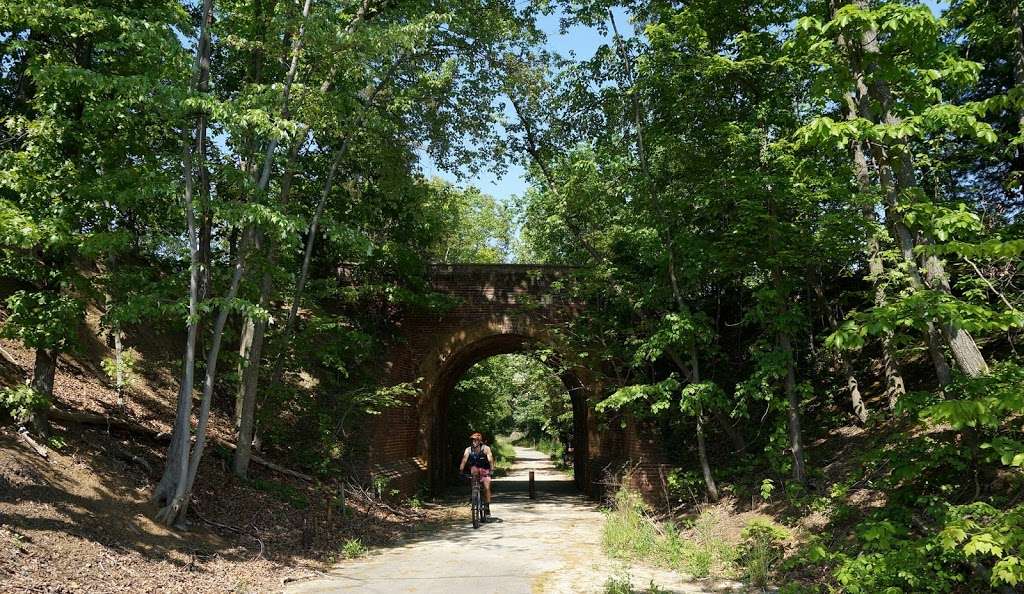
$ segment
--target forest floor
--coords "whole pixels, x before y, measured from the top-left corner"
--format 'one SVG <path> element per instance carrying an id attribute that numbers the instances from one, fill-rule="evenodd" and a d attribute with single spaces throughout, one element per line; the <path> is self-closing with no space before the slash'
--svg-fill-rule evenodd
<path id="1" fill-rule="evenodd" d="M 176 353 L 166 339 L 138 345 L 137 379 L 120 404 L 99 363 L 111 352 L 97 337 L 96 312 L 92 311 L 76 352 L 61 357 L 56 376 L 54 407 L 63 411 L 92 413 L 130 422 L 133 429 L 53 421 L 45 459 L 21 439 L 14 427 L 0 427 L 0 592 L 271 592 L 280 590 L 286 581 L 320 573 L 348 551 L 392 544 L 403 537 L 449 523 L 456 512 L 444 506 L 427 503 L 415 510 L 396 509 L 351 500 L 340 510 L 332 491 L 254 464 L 247 480 L 239 479 L 229 472 L 230 451 L 213 445 L 204 458 L 189 514 L 193 522 L 188 531 L 171 531 L 152 520 L 156 510 L 148 498 L 160 476 L 174 410 Z M 16 341 L 0 340 L 0 385 L 21 382 L 30 372 L 34 353 Z M 229 442 L 232 431 L 228 403 L 220 403 L 211 416 L 211 438 Z"/>
<path id="2" fill-rule="evenodd" d="M 497 593 L 508 594 L 605 592 L 605 584 L 628 574 L 631 581 L 644 589 L 654 584 L 659 592 L 685 593 L 741 591 L 741 584 L 727 581 L 695 581 L 671 571 L 634 564 L 625 565 L 607 558 L 602 550 L 601 537 L 604 516 L 591 501 L 578 494 L 570 476 L 557 470 L 546 454 L 530 448 L 516 446 L 516 460 L 507 475 L 493 482 L 492 520 L 475 530 L 467 520 L 423 538 L 409 538 L 402 545 L 380 550 L 361 559 L 338 563 L 326 576 L 290 585 L 285 591 L 291 594 L 364 593 L 394 593 L 447 594 L 452 592 Z M 536 499 L 528 498 L 528 478 L 531 471 L 535 474 Z M 451 498 L 451 505 L 466 507 L 457 497 Z"/>

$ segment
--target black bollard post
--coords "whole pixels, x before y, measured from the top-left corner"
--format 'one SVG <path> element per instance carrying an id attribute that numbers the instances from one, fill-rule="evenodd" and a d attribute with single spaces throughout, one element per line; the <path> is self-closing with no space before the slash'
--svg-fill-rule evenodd
<path id="1" fill-rule="evenodd" d="M 535 486 L 534 475 L 534 471 L 530 470 L 529 473 L 529 488 L 528 486 L 529 494 L 529 499 L 536 499 Z"/>

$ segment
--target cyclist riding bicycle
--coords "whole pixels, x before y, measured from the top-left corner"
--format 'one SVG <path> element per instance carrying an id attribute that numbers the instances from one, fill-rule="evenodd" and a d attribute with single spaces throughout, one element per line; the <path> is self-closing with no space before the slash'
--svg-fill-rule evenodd
<path id="1" fill-rule="evenodd" d="M 459 468 L 461 474 L 469 464 L 471 475 L 478 476 L 484 488 L 485 515 L 490 516 L 490 511 L 491 491 L 490 487 L 491 479 L 491 471 L 494 461 L 493 455 L 490 448 L 483 443 L 483 438 L 481 432 L 472 432 L 471 437 L 471 445 L 466 448 Z"/>

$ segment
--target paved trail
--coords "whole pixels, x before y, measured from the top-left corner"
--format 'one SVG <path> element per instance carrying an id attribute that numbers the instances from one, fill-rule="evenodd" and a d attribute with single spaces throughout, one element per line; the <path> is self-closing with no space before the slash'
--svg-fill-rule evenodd
<path id="1" fill-rule="evenodd" d="M 604 518 L 593 504 L 577 493 L 571 479 L 557 470 L 545 455 L 533 449 L 517 447 L 515 464 L 508 476 L 495 480 L 492 507 L 493 521 L 475 530 L 468 524 L 449 528 L 417 541 L 337 565 L 325 577 L 292 585 L 285 591 L 289 594 L 363 593 L 472 594 L 567 593 L 601 592 L 608 577 L 622 573 L 622 565 L 606 558 L 601 551 L 600 536 Z M 643 589 L 652 580 L 667 592 L 685 593 L 730 591 L 729 584 L 699 584 L 684 581 L 674 573 L 630 566 L 633 585 Z M 535 471 L 537 499 L 528 499 L 528 472 Z"/>

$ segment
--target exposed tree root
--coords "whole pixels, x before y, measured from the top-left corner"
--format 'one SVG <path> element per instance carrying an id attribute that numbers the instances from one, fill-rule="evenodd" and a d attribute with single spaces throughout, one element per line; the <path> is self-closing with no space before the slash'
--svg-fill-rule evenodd
<path id="1" fill-rule="evenodd" d="M 29 434 L 27 428 L 21 427 L 18 432 L 21 439 L 34 451 L 43 458 L 48 460 L 48 449 L 34 440 Z"/>

